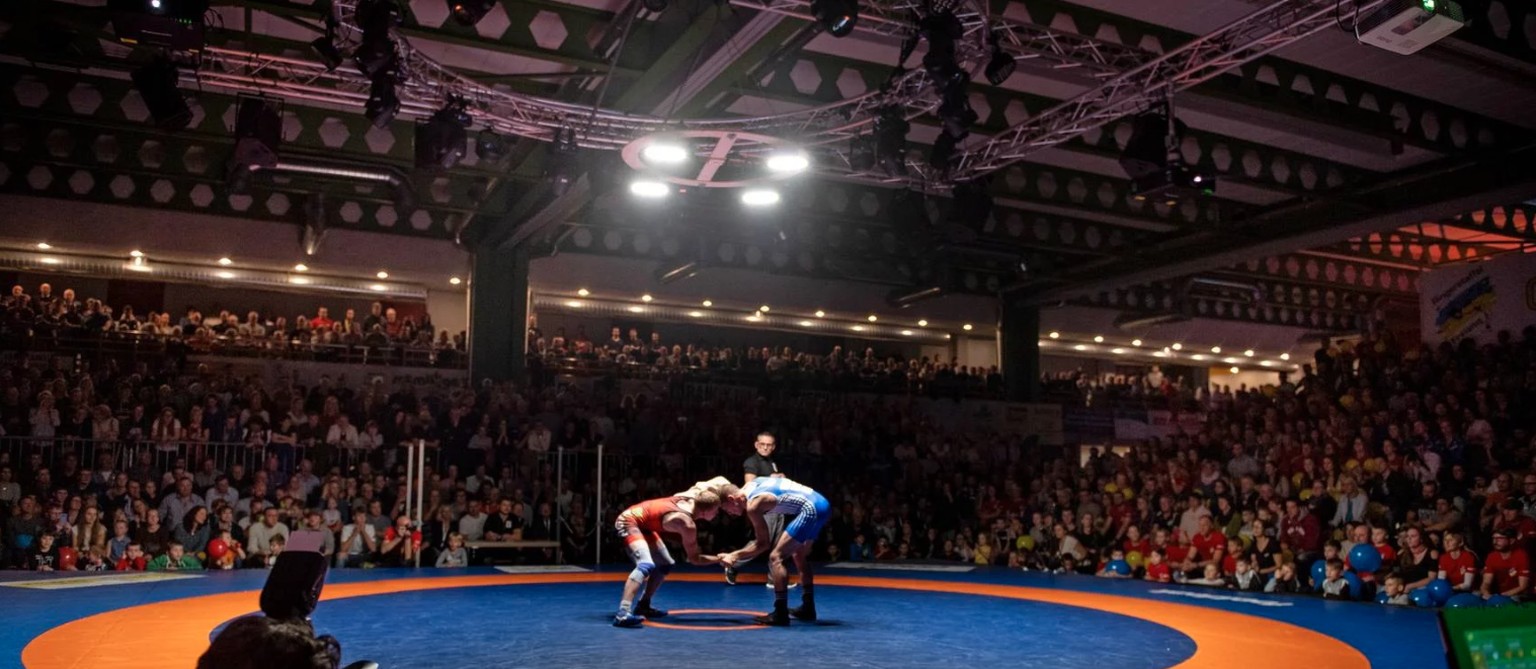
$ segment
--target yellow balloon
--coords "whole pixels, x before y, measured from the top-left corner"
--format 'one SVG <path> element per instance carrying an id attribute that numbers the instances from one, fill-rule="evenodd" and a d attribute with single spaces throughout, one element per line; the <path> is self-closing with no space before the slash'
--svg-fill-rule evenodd
<path id="1" fill-rule="evenodd" d="M 1035 547 L 1035 541 L 1031 535 L 1026 534 L 1017 538 L 1016 542 L 1016 546 L 1021 549 L 1028 550 L 1033 550 Z"/>
<path id="2" fill-rule="evenodd" d="M 1119 491 L 1118 485 L 1114 483 L 1107 483 L 1104 488 L 1104 492 L 1113 494 Z"/>
<path id="3" fill-rule="evenodd" d="M 1142 567 L 1144 563 L 1144 557 L 1140 551 L 1131 551 L 1126 554 L 1126 561 L 1133 569 Z"/>

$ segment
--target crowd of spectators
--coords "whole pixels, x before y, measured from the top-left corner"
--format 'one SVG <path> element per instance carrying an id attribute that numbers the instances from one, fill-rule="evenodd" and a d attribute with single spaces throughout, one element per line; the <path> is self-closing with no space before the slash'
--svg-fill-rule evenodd
<path id="1" fill-rule="evenodd" d="M 536 327 L 529 330 L 530 357 L 540 369 L 555 371 L 588 370 L 627 370 L 670 377 L 687 376 L 731 382 L 769 383 L 794 388 L 845 391 L 906 392 L 958 397 L 999 397 L 1003 389 L 1000 368 L 962 365 L 956 357 L 946 361 L 936 356 L 878 355 L 872 346 L 858 350 L 835 345 L 825 354 L 794 350 L 789 346 L 733 347 L 665 342 L 658 331 L 646 338 L 635 328 L 612 327 L 606 340 L 594 342 L 580 325 L 572 335 L 562 326 L 549 335 Z"/>
<path id="2" fill-rule="evenodd" d="M 19 568 L 60 569 L 68 546 L 76 569 L 258 567 L 269 563 L 290 528 L 327 529 L 329 550 L 341 566 L 421 564 L 463 565 L 462 543 L 479 539 L 560 538 L 560 550 L 525 554 L 524 559 L 588 562 L 607 535 L 595 530 L 627 503 L 680 490 L 706 475 L 740 476 L 735 464 L 764 427 L 778 435 L 786 473 L 827 493 L 836 513 L 815 552 L 826 560 L 940 560 L 1094 574 L 1135 553 L 1133 577 L 1285 592 L 1328 589 L 1355 544 L 1370 542 L 1385 559 L 1379 570 L 1359 574 L 1365 593 L 1331 592 L 1344 597 L 1412 589 L 1443 573 L 1458 590 L 1530 597 L 1528 554 L 1536 537 L 1536 328 L 1483 345 L 1406 346 L 1385 334 L 1327 348 L 1282 384 L 1193 396 L 1204 422 L 1172 436 L 1097 450 L 1090 457 L 985 429 L 944 429 L 907 395 L 775 394 L 755 402 L 724 401 L 678 393 L 625 397 L 556 384 L 411 385 L 323 378 L 312 384 L 179 367 L 175 358 L 122 370 L 109 360 L 34 365 L 32 356 L 16 353 L 0 371 L 0 428 L 13 437 L 0 455 L 1 563 Z M 613 332 L 614 349 L 558 334 L 543 340 L 546 349 L 660 366 L 674 356 L 710 366 L 712 352 L 642 344 Z M 420 439 L 432 446 L 421 518 L 406 517 L 401 445 Z M 749 357 L 769 375 L 795 364 L 885 366 L 887 374 L 912 365 L 841 353 L 820 359 L 766 350 Z M 612 459 L 599 493 L 586 465 L 557 467 L 552 450 L 586 451 L 600 442 Z M 700 532 L 705 551 L 728 548 L 746 535 L 738 520 L 722 519 Z M 197 446 L 223 442 L 246 444 L 234 457 Z M 1314 583 L 1312 566 L 1323 559 L 1326 577 Z M 73 434 L 86 448 L 64 447 Z"/>
<path id="3" fill-rule="evenodd" d="M 395 309 L 374 301 L 368 314 L 360 317 L 353 308 L 334 315 L 324 306 L 317 306 L 313 314 L 300 314 L 291 318 L 249 310 L 243 313 L 223 308 L 205 315 L 198 307 L 189 307 L 180 315 L 150 310 L 141 317 L 131 305 L 112 306 L 93 296 L 81 300 L 71 288 L 56 293 L 51 285 L 43 282 L 32 295 L 19 283 L 0 302 L 0 339 L 19 348 L 35 343 L 114 337 L 150 337 L 184 346 L 192 352 L 206 352 L 218 346 L 284 350 L 297 346 L 409 346 L 418 348 L 463 351 L 466 335 L 436 329 L 429 314 L 401 317 Z"/>

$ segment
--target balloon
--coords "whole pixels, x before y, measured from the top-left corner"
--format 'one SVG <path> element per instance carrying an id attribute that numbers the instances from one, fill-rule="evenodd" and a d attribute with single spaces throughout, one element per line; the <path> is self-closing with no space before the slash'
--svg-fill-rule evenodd
<path id="1" fill-rule="evenodd" d="M 1385 605 L 1389 603 L 1390 597 L 1385 591 L 1382 591 L 1377 593 L 1376 603 Z"/>
<path id="2" fill-rule="evenodd" d="M 1494 595 L 1486 600 L 1486 606 L 1493 607 L 1512 605 L 1516 602 L 1511 598 L 1505 595 L 1500 594 L 1498 595 Z"/>
<path id="3" fill-rule="evenodd" d="M 1437 605 L 1444 605 L 1453 593 L 1451 584 L 1446 579 L 1434 579 L 1428 583 L 1425 589 L 1427 589 Z"/>
<path id="4" fill-rule="evenodd" d="M 1119 492 L 1119 486 L 1114 483 L 1107 483 L 1104 488 L 1104 492 L 1113 494 Z"/>
<path id="5" fill-rule="evenodd" d="M 1374 572 L 1380 568 L 1382 557 L 1378 549 L 1373 545 L 1363 543 L 1353 546 L 1349 553 L 1349 565 L 1357 571 Z"/>
<path id="6" fill-rule="evenodd" d="M 1326 560 L 1318 559 L 1311 568 L 1312 582 L 1314 588 L 1320 589 L 1322 584 L 1326 579 Z"/>
<path id="7" fill-rule="evenodd" d="M 1033 550 L 1036 544 L 1034 538 L 1030 535 L 1026 534 L 1017 538 L 1016 542 L 1016 546 L 1025 550 Z"/>
<path id="8" fill-rule="evenodd" d="M 1415 606 L 1423 608 L 1432 608 L 1438 606 L 1432 594 L 1427 587 L 1413 590 L 1410 594 L 1410 600 Z"/>
<path id="9" fill-rule="evenodd" d="M 67 546 L 59 548 L 59 569 L 66 570 L 74 569 L 79 557 L 77 552 L 74 548 Z"/>
<path id="10" fill-rule="evenodd" d="M 1350 571 L 1345 571 L 1342 577 L 1348 584 L 1351 598 L 1356 600 L 1360 599 L 1362 591 L 1362 583 L 1358 575 Z"/>
<path id="11" fill-rule="evenodd" d="M 228 544 L 222 539 L 212 539 L 207 546 L 207 555 L 212 559 L 216 560 L 225 556 L 229 550 Z"/>
<path id="12" fill-rule="evenodd" d="M 1463 593 L 1452 596 L 1448 599 L 1446 605 L 1447 608 L 1475 608 L 1484 606 L 1485 604 L 1481 597 L 1475 594 L 1469 593 Z"/>
<path id="13" fill-rule="evenodd" d="M 1106 567 L 1106 570 L 1116 574 L 1127 576 L 1131 574 L 1132 570 L 1131 566 L 1124 560 L 1115 560 L 1108 563 Z"/>
<path id="14" fill-rule="evenodd" d="M 1125 561 L 1134 569 L 1142 567 L 1145 563 L 1145 558 L 1140 551 L 1131 551 L 1126 554 Z"/>

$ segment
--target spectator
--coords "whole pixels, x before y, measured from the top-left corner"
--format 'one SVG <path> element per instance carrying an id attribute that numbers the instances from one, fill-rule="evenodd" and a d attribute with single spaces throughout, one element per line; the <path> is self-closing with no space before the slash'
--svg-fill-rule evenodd
<path id="1" fill-rule="evenodd" d="M 275 537 L 283 537 L 285 543 L 289 530 L 288 526 L 280 520 L 280 514 L 277 508 L 267 508 L 263 510 L 261 522 L 251 524 L 247 531 L 247 538 L 245 550 L 254 566 L 266 566 L 269 561 L 278 551 L 273 549 L 272 542 Z"/>
<path id="2" fill-rule="evenodd" d="M 195 557 L 187 553 L 181 543 L 173 540 L 169 543 L 167 552 L 155 558 L 149 562 L 147 567 L 148 571 L 184 571 L 199 570 L 203 568 L 201 562 Z"/>
<path id="3" fill-rule="evenodd" d="M 148 560 L 140 544 L 136 542 L 131 542 L 125 550 L 124 554 L 115 564 L 114 569 L 118 571 L 146 571 L 148 566 Z"/>
<path id="4" fill-rule="evenodd" d="M 385 533 L 379 551 L 381 564 L 398 567 L 411 566 L 421 547 L 421 533 L 412 529 L 410 516 L 401 514 Z"/>
<path id="5" fill-rule="evenodd" d="M 366 511 L 359 510 L 353 513 L 353 522 L 343 527 L 341 533 L 341 539 L 337 553 L 337 567 L 361 567 L 371 562 L 374 554 L 378 550 L 377 536 L 374 526 L 368 522 L 368 515 Z"/>
<path id="6" fill-rule="evenodd" d="M 468 566 L 467 552 L 464 546 L 465 541 L 463 535 L 457 532 L 453 532 L 449 536 L 446 549 L 439 552 L 434 565 L 439 568 L 448 567 L 463 567 Z"/>
<path id="7" fill-rule="evenodd" d="M 1480 592 L 1485 599 L 1493 595 L 1502 595 L 1518 599 L 1531 595 L 1531 583 L 1529 559 L 1525 551 L 1516 547 L 1516 530 L 1504 529 L 1494 534 L 1493 543 L 1493 551 L 1488 555 L 1484 568 Z"/>

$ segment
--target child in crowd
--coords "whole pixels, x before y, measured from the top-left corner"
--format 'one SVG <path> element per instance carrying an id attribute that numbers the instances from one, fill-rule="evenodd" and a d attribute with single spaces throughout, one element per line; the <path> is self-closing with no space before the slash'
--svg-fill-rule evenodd
<path id="1" fill-rule="evenodd" d="M 117 561 L 115 566 L 115 570 L 120 571 L 147 571 L 148 560 L 142 549 L 142 545 L 137 542 L 131 542 L 125 551 L 124 556 Z"/>
<path id="2" fill-rule="evenodd" d="M 464 536 L 457 532 L 452 532 L 449 536 L 447 548 L 440 552 L 436 561 L 436 567 L 463 567 L 468 566 L 467 559 L 467 552 L 464 546 Z"/>
<path id="3" fill-rule="evenodd" d="M 1160 548 L 1155 548 L 1148 554 L 1144 580 L 1162 583 L 1168 583 L 1172 581 L 1172 574 L 1170 566 L 1165 560 L 1164 551 Z"/>
<path id="4" fill-rule="evenodd" d="M 1394 573 L 1386 578 L 1384 582 L 1384 593 L 1386 596 L 1385 604 L 1392 605 L 1406 606 L 1411 604 L 1411 600 L 1407 591 L 1403 580 L 1401 576 Z"/>
<path id="5" fill-rule="evenodd" d="M 94 546 L 89 548 L 81 558 L 77 564 L 77 569 L 83 571 L 106 571 L 108 568 L 108 563 L 105 552 L 100 546 Z"/>
<path id="6" fill-rule="evenodd" d="M 1226 585 L 1226 581 L 1222 577 L 1220 567 L 1214 563 L 1205 565 L 1202 577 L 1187 580 L 1183 582 L 1190 585 L 1214 586 L 1219 587 Z"/>
<path id="7" fill-rule="evenodd" d="M 38 537 L 37 541 L 30 548 L 27 554 L 25 564 L 28 570 L 45 572 L 54 571 L 60 568 L 59 552 L 54 534 L 44 533 Z"/>
<path id="8" fill-rule="evenodd" d="M 232 534 L 229 530 L 222 530 L 217 538 L 223 540 L 228 548 L 223 555 L 211 561 L 210 568 L 222 570 L 231 570 L 246 562 L 247 556 L 241 543 L 233 539 Z"/>
<path id="9" fill-rule="evenodd" d="M 1227 588 L 1248 592 L 1257 592 L 1263 590 L 1265 584 L 1260 574 L 1254 570 L 1251 561 L 1245 557 L 1240 557 L 1235 560 L 1235 572 L 1226 578 Z"/>
<path id="10" fill-rule="evenodd" d="M 1349 586 L 1349 582 L 1343 578 L 1343 562 L 1336 558 L 1331 558 L 1326 563 L 1325 579 L 1320 588 L 1325 599 L 1336 599 L 1349 600 L 1353 599 Z M 1336 546 L 1336 542 L 1329 542 Z"/>
<path id="11" fill-rule="evenodd" d="M 1303 586 L 1296 573 L 1296 567 L 1294 562 L 1284 562 L 1276 571 L 1264 589 L 1266 593 L 1296 594 L 1303 591 Z"/>
<path id="12" fill-rule="evenodd" d="M 202 570 L 202 565 L 194 556 L 186 554 L 184 547 L 180 542 L 173 540 L 168 543 L 167 553 L 157 557 L 148 564 L 148 571 L 179 571 Z"/>
<path id="13" fill-rule="evenodd" d="M 269 569 L 273 567 L 277 559 L 284 549 L 286 543 L 286 539 L 282 534 L 272 536 L 269 544 L 270 552 L 265 559 L 264 566 Z"/>

